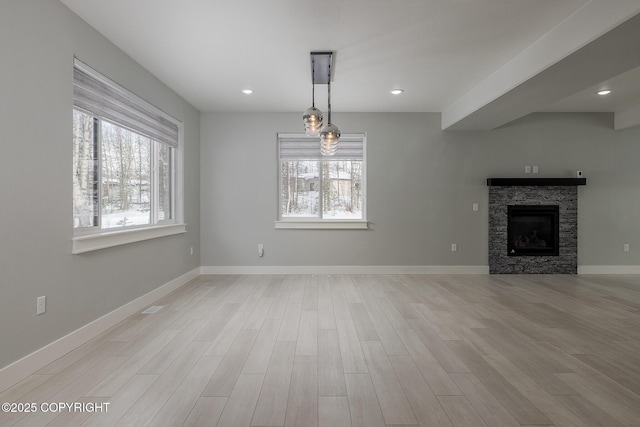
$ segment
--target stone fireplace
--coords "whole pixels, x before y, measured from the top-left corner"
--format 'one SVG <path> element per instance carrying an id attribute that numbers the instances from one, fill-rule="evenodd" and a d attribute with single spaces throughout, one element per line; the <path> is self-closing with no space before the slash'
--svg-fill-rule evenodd
<path id="1" fill-rule="evenodd" d="M 489 269 L 491 274 L 577 274 L 577 186 L 586 184 L 586 178 L 491 178 L 486 181 L 489 189 Z"/>

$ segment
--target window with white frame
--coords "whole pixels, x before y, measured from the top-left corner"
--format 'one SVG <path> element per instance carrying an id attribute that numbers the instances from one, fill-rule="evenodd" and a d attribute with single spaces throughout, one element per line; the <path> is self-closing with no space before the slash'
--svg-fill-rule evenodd
<path id="1" fill-rule="evenodd" d="M 279 169 L 279 228 L 306 228 L 299 225 L 324 223 L 331 225 L 342 224 L 346 228 L 362 228 L 366 221 L 365 211 L 366 201 L 365 185 L 366 181 L 365 146 L 365 134 L 342 134 L 336 154 L 328 158 L 321 155 L 319 139 L 302 134 L 279 133 L 278 137 Z M 291 222 L 294 226 L 286 226 Z"/>
<path id="2" fill-rule="evenodd" d="M 177 192 L 181 122 L 169 116 L 76 59 L 74 63 L 73 119 L 73 225 L 76 236 L 100 235 L 112 231 L 129 231 L 178 223 L 179 209 Z"/>

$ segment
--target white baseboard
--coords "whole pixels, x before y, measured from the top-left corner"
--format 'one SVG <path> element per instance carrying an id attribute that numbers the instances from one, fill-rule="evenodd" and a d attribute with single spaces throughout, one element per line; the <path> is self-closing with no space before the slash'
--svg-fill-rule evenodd
<path id="1" fill-rule="evenodd" d="M 578 274 L 608 274 L 612 275 L 619 274 L 640 274 L 640 265 L 585 265 L 583 266 L 578 266 Z"/>
<path id="2" fill-rule="evenodd" d="M 205 266 L 201 267 L 201 274 L 218 275 L 244 275 L 297 274 L 489 274 L 489 267 L 481 265 L 475 266 Z M 597 265 L 578 266 L 577 274 L 640 274 L 640 266 L 636 265 L 619 266 Z"/>
<path id="3" fill-rule="evenodd" d="M 162 297 L 177 289 L 202 274 L 200 268 L 196 268 L 132 301 L 53 342 L 9 365 L 0 370 L 0 391 L 3 391 L 44 367 L 70 351 L 76 348 Z"/>
<path id="4" fill-rule="evenodd" d="M 233 274 L 253 275 L 266 274 L 489 274 L 489 267 L 481 265 L 475 266 L 371 266 L 362 265 L 364 266 L 205 266 L 201 267 L 202 274 L 218 275 Z"/>

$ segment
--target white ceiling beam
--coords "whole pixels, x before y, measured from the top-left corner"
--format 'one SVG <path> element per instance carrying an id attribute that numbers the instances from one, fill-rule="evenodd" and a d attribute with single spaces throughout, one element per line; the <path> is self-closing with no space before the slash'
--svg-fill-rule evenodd
<path id="1" fill-rule="evenodd" d="M 624 110 L 614 112 L 614 130 L 620 130 L 640 125 L 640 104 L 633 107 L 628 108 Z"/>
<path id="2" fill-rule="evenodd" d="M 490 130 L 545 107 L 551 103 L 640 65 L 640 3 L 636 0 L 592 0 L 452 104 L 442 112 L 442 129 L 457 130 Z"/>

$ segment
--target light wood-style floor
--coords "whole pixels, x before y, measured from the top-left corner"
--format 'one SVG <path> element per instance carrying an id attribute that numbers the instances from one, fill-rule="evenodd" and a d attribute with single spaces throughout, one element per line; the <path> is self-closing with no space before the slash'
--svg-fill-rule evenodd
<path id="1" fill-rule="evenodd" d="M 202 276 L 153 305 L 165 305 L 155 314 L 137 314 L 1 394 L 0 402 L 84 402 L 109 402 L 108 412 L 0 414 L 0 425 L 52 426 L 275 426 L 330 427 L 353 426 L 500 426 L 555 425 L 640 426 L 640 276 L 558 276 L 374 275 L 288 276 Z"/>

